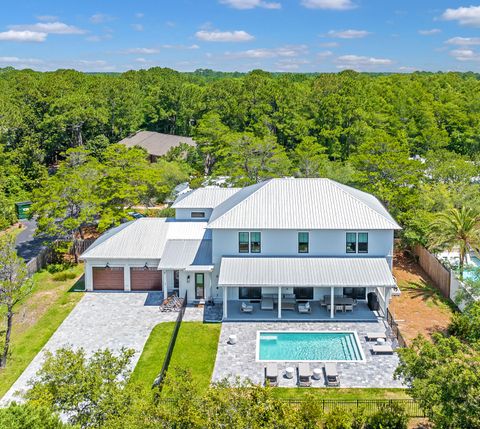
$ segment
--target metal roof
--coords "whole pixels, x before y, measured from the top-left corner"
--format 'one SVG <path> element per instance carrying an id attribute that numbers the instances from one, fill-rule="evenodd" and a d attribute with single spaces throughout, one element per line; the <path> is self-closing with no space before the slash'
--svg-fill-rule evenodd
<path id="1" fill-rule="evenodd" d="M 182 221 L 164 218 L 140 218 L 140 219 L 123 224 L 108 231 L 100 237 L 81 255 L 81 259 L 160 259 L 167 241 L 173 239 L 193 239 L 199 240 L 203 238 L 210 238 L 211 234 L 206 228 L 206 222 L 197 221 Z"/>
<path id="2" fill-rule="evenodd" d="M 373 230 L 378 229 L 386 230 L 401 229 L 377 198 L 371 195 L 329 179 L 303 179 L 285 178 L 283 179 L 272 179 L 245 188 L 236 193 L 215 208 L 210 218 L 208 227 L 214 229 L 337 229 Z"/>
<path id="3" fill-rule="evenodd" d="M 165 246 L 158 269 L 160 270 L 171 269 L 184 269 L 191 266 L 212 266 L 212 239 L 188 240 L 176 240 L 168 240 Z"/>
<path id="4" fill-rule="evenodd" d="M 219 286 L 234 287 L 241 286 L 264 287 L 362 287 L 395 287 L 395 281 L 385 258 L 365 258 L 355 257 L 345 258 L 293 257 L 223 257 L 221 261 L 218 284 Z"/>
<path id="5" fill-rule="evenodd" d="M 159 156 L 166 155 L 171 148 L 178 146 L 182 143 L 195 147 L 196 143 L 191 137 L 187 137 L 148 131 L 139 131 L 134 134 L 121 140 L 119 143 L 123 144 L 128 147 L 138 146 L 144 148 L 150 155 Z"/>
<path id="6" fill-rule="evenodd" d="M 206 188 L 199 188 L 183 194 L 178 197 L 172 206 L 172 208 L 214 208 L 239 191 L 239 188 L 204 187 Z"/>

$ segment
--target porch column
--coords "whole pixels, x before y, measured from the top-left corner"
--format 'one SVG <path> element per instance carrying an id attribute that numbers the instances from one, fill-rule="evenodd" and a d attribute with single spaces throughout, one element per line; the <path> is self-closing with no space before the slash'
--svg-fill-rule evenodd
<path id="1" fill-rule="evenodd" d="M 387 319 L 388 303 L 389 296 L 388 298 L 389 292 L 389 288 L 384 287 L 383 289 L 384 301 L 384 315 L 385 319 Z"/>
<path id="2" fill-rule="evenodd" d="M 280 287 L 278 287 L 278 319 L 281 319 L 281 302 L 282 294 L 281 292 L 282 288 Z"/>
<path id="3" fill-rule="evenodd" d="M 85 290 L 88 291 L 93 291 L 93 268 L 90 262 L 86 261 L 85 262 L 84 266 L 85 270 Z"/>
<path id="4" fill-rule="evenodd" d="M 223 286 L 223 319 L 227 319 L 228 314 L 227 311 L 227 301 L 228 303 L 227 294 L 227 287 L 225 286 Z"/>
<path id="5" fill-rule="evenodd" d="M 168 289 L 167 274 L 165 270 L 162 270 L 162 280 L 164 292 L 164 298 L 166 299 L 168 296 Z"/>
<path id="6" fill-rule="evenodd" d="M 333 320 L 334 316 L 334 296 L 335 288 L 333 287 L 331 287 L 331 296 L 330 298 L 331 312 L 330 316 Z"/>
<path id="7" fill-rule="evenodd" d="M 129 264 L 125 264 L 124 267 L 124 290 L 127 291 L 131 291 L 131 277 L 130 266 Z"/>

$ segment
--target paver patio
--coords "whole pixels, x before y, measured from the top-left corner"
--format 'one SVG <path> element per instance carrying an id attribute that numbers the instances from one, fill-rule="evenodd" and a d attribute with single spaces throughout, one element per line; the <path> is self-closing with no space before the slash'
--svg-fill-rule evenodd
<path id="1" fill-rule="evenodd" d="M 154 326 L 161 322 L 174 321 L 177 316 L 177 312 L 167 313 L 159 312 L 159 304 L 163 298 L 163 292 L 148 293 L 140 292 L 125 293 L 107 292 L 95 292 L 86 294 L 52 336 L 42 350 L 34 359 L 1 400 L 2 405 L 14 399 L 18 401 L 22 399 L 16 392 L 24 392 L 28 386 L 28 381 L 32 379 L 42 364 L 46 350 L 53 351 L 66 346 L 77 348 L 83 347 L 87 353 L 91 353 L 100 348 L 108 348 L 117 351 L 124 347 L 134 349 L 135 353 L 131 363 L 133 369 L 137 362 L 150 333 Z M 184 321 L 203 321 L 203 309 L 187 307 Z"/>
<path id="2" fill-rule="evenodd" d="M 366 341 L 365 336 L 366 332 L 388 332 L 383 320 L 379 319 L 373 322 L 322 322 L 318 323 L 306 322 L 291 322 L 287 323 L 279 322 L 223 322 L 212 381 L 219 381 L 226 378 L 233 382 L 237 376 L 243 379 L 249 378 L 252 382 L 259 384 L 263 383 L 265 363 L 256 361 L 257 331 L 338 331 L 357 331 L 361 345 L 367 362 L 345 363 L 337 363 L 341 383 L 341 387 L 358 388 L 398 388 L 403 387 L 401 381 L 393 379 L 393 375 L 398 363 L 398 355 L 372 355 L 370 348 L 372 343 Z M 297 377 L 288 380 L 282 375 L 286 367 L 291 365 L 295 368 L 298 364 L 291 362 L 278 363 L 279 373 L 279 386 L 284 387 L 296 387 Z M 231 345 L 226 342 L 231 334 L 237 335 L 238 341 L 236 345 Z M 323 376 L 319 381 L 313 380 L 313 387 L 325 387 Z M 310 363 L 311 370 L 322 367 L 322 363 Z"/>

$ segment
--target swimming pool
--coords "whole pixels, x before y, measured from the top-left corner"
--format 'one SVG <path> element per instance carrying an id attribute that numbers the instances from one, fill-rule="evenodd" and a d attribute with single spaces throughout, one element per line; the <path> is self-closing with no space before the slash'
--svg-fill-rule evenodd
<path id="1" fill-rule="evenodd" d="M 480 260 L 479 258 L 475 256 L 471 256 L 471 262 L 472 264 L 468 267 L 464 268 L 463 277 L 466 280 L 478 280 L 480 277 Z"/>
<path id="2" fill-rule="evenodd" d="M 285 332 L 259 331 L 257 334 L 257 361 L 311 361 L 358 362 L 366 361 L 362 350 L 358 336 L 356 332 L 333 332 L 329 331 L 301 332 Z"/>

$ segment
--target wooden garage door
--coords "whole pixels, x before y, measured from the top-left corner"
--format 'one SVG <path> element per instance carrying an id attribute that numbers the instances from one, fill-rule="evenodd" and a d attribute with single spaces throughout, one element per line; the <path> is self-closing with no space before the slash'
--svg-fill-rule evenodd
<path id="1" fill-rule="evenodd" d="M 162 271 L 158 270 L 155 268 L 151 267 L 147 269 L 143 267 L 131 267 L 131 290 L 162 290 Z"/>
<path id="2" fill-rule="evenodd" d="M 123 267 L 113 267 L 107 268 L 93 267 L 93 290 L 124 290 L 124 271 Z"/>

